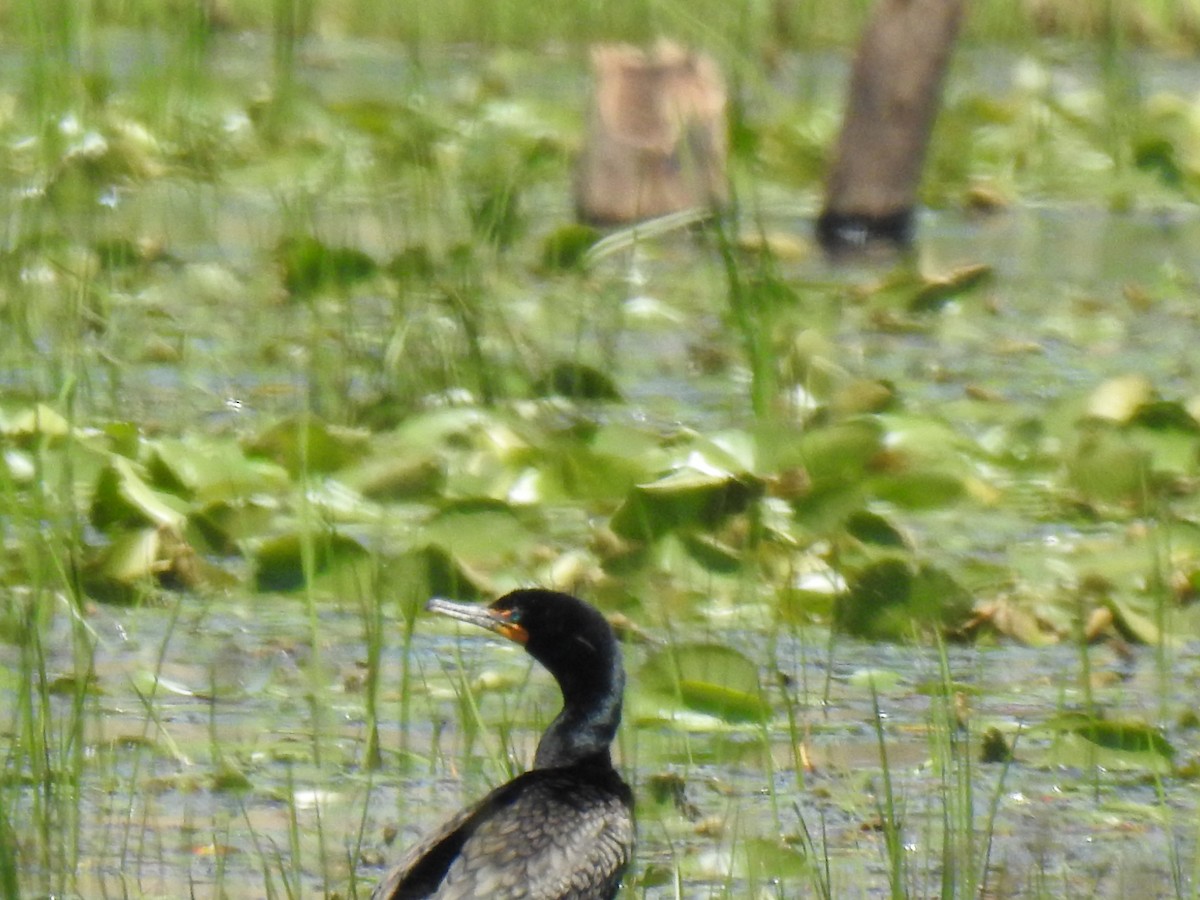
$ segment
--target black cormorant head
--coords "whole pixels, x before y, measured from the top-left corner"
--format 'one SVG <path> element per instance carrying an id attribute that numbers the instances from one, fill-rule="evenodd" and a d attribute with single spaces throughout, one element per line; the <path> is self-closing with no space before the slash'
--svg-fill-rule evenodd
<path id="1" fill-rule="evenodd" d="M 610 625 L 601 613 L 592 606 L 568 594 L 542 589 L 517 589 L 487 606 L 461 603 L 437 598 L 429 601 L 426 608 L 487 629 L 520 644 L 555 677 L 563 693 L 564 709 L 539 747 L 539 761 L 574 759 L 600 750 L 606 753 L 620 719 L 624 675 L 620 649 Z"/>
<path id="2" fill-rule="evenodd" d="M 505 595 L 487 607 L 435 598 L 427 603 L 427 609 L 485 628 L 524 646 L 528 652 L 554 675 L 569 699 L 581 681 L 603 681 L 607 687 L 614 662 L 619 666 L 619 650 L 611 627 L 601 613 L 589 604 L 569 594 L 543 589 L 519 589 Z"/>

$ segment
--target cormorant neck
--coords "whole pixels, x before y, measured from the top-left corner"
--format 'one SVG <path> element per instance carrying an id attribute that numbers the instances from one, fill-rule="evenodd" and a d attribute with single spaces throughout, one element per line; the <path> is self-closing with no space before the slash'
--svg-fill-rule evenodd
<path id="1" fill-rule="evenodd" d="M 601 658 L 597 660 L 578 660 L 575 665 L 560 665 L 551 669 L 562 691 L 564 706 L 542 736 L 535 755 L 534 768 L 545 768 L 575 765 L 589 761 L 611 766 L 610 748 L 621 719 L 623 690 L 625 678 L 619 646 L 613 640 L 606 648 L 598 648 Z"/>

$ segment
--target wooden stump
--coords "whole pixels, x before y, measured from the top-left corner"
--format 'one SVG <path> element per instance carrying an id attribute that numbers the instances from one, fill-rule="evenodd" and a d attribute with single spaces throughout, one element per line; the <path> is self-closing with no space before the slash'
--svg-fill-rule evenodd
<path id="1" fill-rule="evenodd" d="M 709 56 L 691 52 L 665 39 L 648 53 L 628 45 L 597 45 L 591 52 L 595 84 L 585 146 L 578 162 L 575 181 L 575 208 L 580 221 L 601 225 L 624 224 L 696 207 L 719 209 L 729 198 L 726 177 L 727 140 L 725 116 L 726 92 L 719 68 Z"/>
<path id="2" fill-rule="evenodd" d="M 904 248 L 913 239 L 913 211 L 927 146 L 940 101 L 942 82 L 961 19 L 963 0 L 879 0 L 862 38 L 853 70 L 845 118 L 827 185 L 824 208 L 817 222 L 817 238 L 830 253 L 854 252 L 880 242 Z"/>

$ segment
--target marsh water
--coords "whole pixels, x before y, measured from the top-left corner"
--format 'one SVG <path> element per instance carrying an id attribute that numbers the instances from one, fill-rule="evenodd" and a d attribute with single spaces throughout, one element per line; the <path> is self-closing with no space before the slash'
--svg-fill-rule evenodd
<path id="1" fill-rule="evenodd" d="M 992 896 L 1194 896 L 1196 890 L 1195 699 L 1200 660 L 1192 634 L 1154 643 L 876 643 L 830 633 L 827 623 L 802 616 L 784 621 L 747 591 L 746 602 L 701 604 L 679 616 L 647 597 L 625 651 L 633 685 L 617 755 L 639 798 L 639 850 L 625 897 L 789 897 L 810 895 L 825 877 L 835 897 L 940 896 L 969 880 Z M 78 777 L 57 783 L 30 777 L 7 821 L 56 821 L 22 880 L 33 897 L 65 858 L 75 859 L 78 897 L 365 896 L 386 862 L 449 813 L 524 767 L 557 699 L 552 684 L 519 650 L 418 614 L 410 638 L 398 603 L 383 606 L 379 768 L 367 767 L 364 687 L 368 616 L 361 597 L 251 592 L 242 585 L 223 591 L 169 592 L 134 607 L 54 600 L 37 660 L 21 641 L 0 643 L 3 705 L 15 707 L 21 669 L 59 683 L 42 715 L 81 723 Z M 368 359 L 386 357 L 398 306 L 369 290 L 302 308 L 272 296 L 265 253 L 296 215 L 329 240 L 382 256 L 414 241 L 445 242 L 436 174 L 392 184 L 376 172 L 363 179 L 352 138 L 312 162 L 302 141 L 280 160 L 256 148 L 235 172 L 209 183 L 165 177 L 143 186 L 115 188 L 83 230 L 158 241 L 171 256 L 146 283 L 110 287 L 104 336 L 85 335 L 76 388 L 98 418 L 121 416 L 150 433 L 251 434 L 278 415 L 369 399 L 372 388 L 354 367 L 318 384 L 311 368 L 352 345 Z M 949 419 L 980 440 L 1022 418 L 1066 418 L 1099 383 L 1135 372 L 1166 398 L 1196 396 L 1200 215 L 1194 203 L 1110 203 L 1031 197 L 987 214 L 922 212 L 917 255 L 930 272 L 978 263 L 992 267 L 991 284 L 916 320 L 871 306 L 881 266 L 833 267 L 810 250 L 778 263 L 789 284 L 821 286 L 806 303 L 850 369 L 899 387 L 908 414 Z M 559 282 L 520 266 L 490 281 L 505 329 L 540 332 L 546 358 L 583 353 L 613 367 L 626 399 L 598 415 L 713 433 L 748 427 L 747 376 L 735 364 L 697 364 L 697 357 L 731 357 L 719 261 L 695 234 L 677 231 L 607 257 L 586 280 Z M 458 52 L 417 72 L 397 48 L 366 41 L 306 47 L 299 81 L 321 108 L 367 110 L 392 101 L 399 83 L 451 108 L 496 89 L 485 114 L 535 140 L 571 133 L 587 89 L 577 58 Z M 1127 544 L 1142 522 L 1058 520 L 1018 499 L 995 508 L 944 508 L 903 521 L 913 540 L 937 554 L 1013 570 L 1026 592 L 1071 595 L 1083 567 Z M 751 725 L 657 708 L 637 691 L 638 670 L 659 641 L 729 644 L 758 665 L 772 717 Z M 1083 708 L 1159 726 L 1176 751 L 1171 767 L 1137 752 L 1095 758 L 1045 722 Z M 236 99 L 264 80 L 262 40 L 248 35 L 215 46 L 203 75 L 215 83 L 214 122 L 227 142 L 249 141 Z M 808 237 L 815 187 L 773 180 L 754 223 L 772 236 Z M 1032 63 L 982 51 L 962 60 L 948 96 L 1018 90 Z M 105 49 L 116 89 L 137 91 L 151 70 L 167 68 L 170 49 L 125 33 Z M 834 108 L 845 66 L 829 57 L 789 60 L 775 78 L 804 87 L 805 103 Z M 1200 74 L 1194 65 L 1138 60 L 1140 89 L 1195 96 Z M 545 233 L 570 217 L 566 183 L 532 188 L 530 230 Z M 61 371 L 39 371 L 24 355 L 1 376 L 15 394 L 39 383 L 52 395 Z M 995 728 L 1015 750 L 1012 762 L 981 762 L 980 737 Z M 1038 71 L 1086 91 L 1095 70 L 1065 62 Z M 66 340 L 47 311 L 30 316 L 50 354 Z M 777 84 L 757 90 L 753 103 L 799 104 Z M 25 272 L 34 292 L 53 275 Z"/>
<path id="2" fill-rule="evenodd" d="M 910 863 L 905 888 L 914 896 L 938 895 L 946 859 L 970 860 L 959 843 L 975 828 L 973 865 L 980 865 L 990 836 L 989 886 L 996 896 L 1174 896 L 1193 864 L 1195 792 L 1139 767 L 1091 770 L 1078 747 L 1058 754 L 1052 737 L 1037 729 L 1047 710 L 1082 706 L 1079 650 L 1072 648 L 949 648 L 947 670 L 970 711 L 959 725 L 937 653 L 838 639 L 815 630 L 767 639 L 759 630 L 738 628 L 719 636 L 764 663 L 764 677 L 788 687 L 770 692 L 777 709 L 789 706 L 795 722 L 736 728 L 705 718 L 656 720 L 634 703 L 618 746 L 621 765 L 641 797 L 635 896 L 804 896 L 812 892 L 808 866 L 829 866 L 833 896 L 887 896 L 890 875 L 881 824 L 884 759 Z M 382 700 L 384 766 L 373 773 L 362 766 L 365 733 L 361 693 L 362 628 L 358 612 L 334 607 L 321 611 L 319 647 L 294 601 L 249 596 L 239 601 L 181 602 L 177 609 L 95 610 L 86 623 L 95 640 L 95 676 L 105 689 L 87 700 L 85 773 L 77 785 L 79 819 L 58 836 L 66 853 L 77 840 L 79 896 L 197 896 L 352 895 L 353 877 L 362 896 L 380 870 L 377 865 L 528 760 L 540 728 L 555 713 L 556 691 L 516 648 L 421 620 L 408 655 L 414 688 L 401 703 L 401 650 L 388 647 Z M 1190 708 L 1200 662 L 1194 651 L 1174 654 L 1169 674 L 1158 668 L 1150 651 L 1128 658 L 1092 649 L 1097 700 L 1112 709 Z M 993 726 L 1018 737 L 1013 764 L 974 762 L 981 732 Z M 943 790 L 945 777 L 969 779 L 970 826 L 947 821 Z M 49 672 L 71 671 L 69 653 L 45 660 Z M 457 697 L 475 695 L 479 720 L 473 721 Z M 801 847 L 805 828 L 815 836 L 819 857 Z M 1187 747 L 1192 732 L 1171 728 L 1176 745 Z M 642 654 L 633 644 L 626 657 L 635 674 Z M 55 643 L 72 643 L 65 616 Z M 945 857 L 947 832 L 961 828 Z"/>

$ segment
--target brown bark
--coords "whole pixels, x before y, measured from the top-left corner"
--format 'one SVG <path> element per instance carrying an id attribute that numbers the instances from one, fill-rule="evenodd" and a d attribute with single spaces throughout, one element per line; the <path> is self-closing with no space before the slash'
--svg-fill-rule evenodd
<path id="1" fill-rule="evenodd" d="M 827 184 L 824 209 L 817 223 L 818 240 L 830 251 L 845 251 L 877 241 L 905 245 L 912 238 L 912 214 L 929 139 L 940 102 L 942 81 L 957 34 L 963 7 L 963 0 L 879 0 L 863 35 L 853 69 L 845 119 Z"/>
<path id="2" fill-rule="evenodd" d="M 627 45 L 598 45 L 592 49 L 592 62 L 596 83 L 585 146 L 578 163 L 575 184 L 575 205 L 580 220 L 600 224 L 628 223 L 694 207 L 720 207 L 727 199 L 726 169 L 727 145 L 725 116 L 726 90 L 718 67 L 710 57 L 685 50 L 672 42 L 662 40 L 650 53 Z"/>

